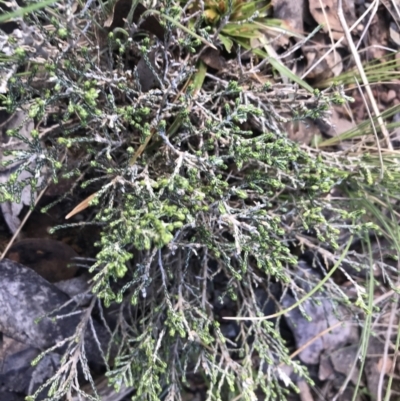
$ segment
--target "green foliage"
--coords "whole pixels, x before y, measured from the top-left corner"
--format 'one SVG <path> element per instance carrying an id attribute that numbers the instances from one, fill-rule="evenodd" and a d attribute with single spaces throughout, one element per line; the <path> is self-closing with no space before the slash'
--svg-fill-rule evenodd
<path id="1" fill-rule="evenodd" d="M 339 237 L 344 234 L 361 235 L 375 227 L 363 220 L 363 211 L 349 205 L 344 198 L 333 199 L 330 194 L 333 189 L 351 188 L 354 193 L 361 188 L 374 186 L 373 176 L 377 170 L 368 158 L 361 160 L 306 148 L 289 140 L 280 125 L 288 114 L 294 119 L 321 118 L 332 102 L 341 102 L 339 92 L 309 92 L 259 84 L 245 85 L 241 82 L 208 76 L 198 96 L 181 90 L 197 60 L 189 57 L 191 49 L 201 44 L 175 24 L 164 23 L 169 42 L 157 44 L 146 35 L 135 35 L 134 40 L 119 29 L 109 33 L 98 28 L 99 10 L 93 5 L 75 16 L 76 30 L 72 29 L 54 8 L 51 13 L 39 10 L 27 20 L 42 33 L 45 46 L 54 50 L 46 60 L 30 60 L 33 56 L 15 46 L 16 59 L 10 61 L 26 68 L 8 81 L 8 92 L 2 98 L 2 105 L 10 114 L 18 109 L 28 110 L 28 117 L 38 123 L 29 140 L 19 134 L 20 127 L 9 133 L 27 145 L 23 150 L 13 150 L 10 155 L 22 164 L 2 187 L 2 200 L 18 199 L 27 182 L 17 182 L 19 171 L 31 169 L 31 160 L 37 161 L 29 185 L 38 189 L 38 175 L 86 176 L 81 188 L 95 187 L 97 192 L 88 206 L 95 211 L 92 222 L 101 229 L 97 258 L 90 271 L 95 272 L 93 291 L 106 307 L 119 303 L 130 311 L 127 317 L 122 312 L 111 337 L 119 347 L 108 372 L 111 383 L 118 389 L 124 383 L 137 389 L 133 399 L 155 401 L 163 395 L 177 401 L 190 374 L 202 372 L 208 384 L 208 400 L 231 399 L 238 394 L 252 401 L 260 388 L 269 400 L 283 399 L 293 383 L 283 386 L 281 364 L 289 365 L 302 377 L 308 373 L 297 361 L 292 360 L 279 331 L 279 321 L 238 322 L 238 334 L 233 341 L 221 330 L 225 324 L 217 310 L 217 304 L 232 303 L 236 315 L 256 317 L 265 314 L 254 293 L 271 281 L 296 291 L 292 283 L 297 260 L 291 249 L 306 232 L 334 253 L 342 247 Z M 139 72 L 129 62 L 129 53 L 137 62 L 142 56 L 161 87 L 141 92 Z M 164 61 L 162 74 L 151 64 L 150 53 L 155 49 Z M 66 170 L 63 154 L 80 160 L 75 171 Z M 217 302 L 213 299 L 216 289 L 215 276 L 223 274 L 223 288 Z M 341 298 L 342 292 L 331 281 L 328 291 L 332 298 Z M 162 15 L 176 15 L 172 2 L 165 2 Z M 384 173 L 387 180 L 398 170 L 394 164 Z M 46 145 L 39 133 L 49 131 Z M 237 2 L 244 12 L 251 3 Z M 99 49 L 91 44 L 98 39 Z"/>

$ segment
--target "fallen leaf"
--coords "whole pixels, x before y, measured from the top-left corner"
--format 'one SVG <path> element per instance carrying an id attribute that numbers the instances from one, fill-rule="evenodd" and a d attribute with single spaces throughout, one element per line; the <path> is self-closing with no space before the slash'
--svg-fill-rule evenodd
<path id="1" fill-rule="evenodd" d="M 320 359 L 319 369 L 318 372 L 318 376 L 319 380 L 324 381 L 328 380 L 334 376 L 335 371 L 332 364 L 331 359 L 330 361 L 329 355 L 325 355 L 323 354 Z"/>
<path id="2" fill-rule="evenodd" d="M 389 374 L 390 370 L 391 371 L 393 364 L 392 358 L 388 357 L 387 357 L 385 362 L 385 358 L 382 357 L 380 357 L 377 363 L 377 368 L 380 372 L 384 372 L 385 374 Z"/>
<path id="3" fill-rule="evenodd" d="M 78 268 L 74 266 L 68 267 L 68 265 L 73 263 L 73 258 L 78 256 L 74 249 L 63 242 L 50 239 L 42 238 L 31 238 L 22 240 L 14 244 L 7 253 L 6 258 L 14 261 L 32 269 L 41 276 L 51 283 L 69 279 L 75 276 Z"/>
<path id="4" fill-rule="evenodd" d="M 296 120 L 288 122 L 284 125 L 287 133 L 288 138 L 294 141 L 302 144 L 309 145 L 314 137 L 320 133 L 320 131 L 318 127 L 312 119 L 307 118 L 303 121 Z"/>
<path id="5" fill-rule="evenodd" d="M 313 68 L 307 76 L 308 79 L 312 79 L 318 81 L 318 82 L 327 80 L 331 78 L 336 77 L 343 71 L 343 67 L 342 58 L 338 52 L 334 50 L 326 56 Z M 312 46 L 303 46 L 303 52 L 305 57 L 307 61 L 307 70 L 311 67 L 325 55 L 326 49 L 322 41 L 322 44 L 315 44 Z"/>
<path id="6" fill-rule="evenodd" d="M 330 33 L 335 41 L 340 39 L 344 33 L 339 19 L 337 14 L 338 6 L 338 0 L 309 0 L 309 9 L 311 14 L 317 23 L 324 26 L 323 27 L 324 32 Z M 346 18 L 347 25 L 350 26 L 356 21 L 355 6 L 354 1 L 350 0 L 342 0 L 343 7 L 343 11 Z"/>
<path id="7" fill-rule="evenodd" d="M 200 57 L 203 62 L 208 66 L 214 69 L 219 71 L 225 68 L 226 66 L 226 61 L 224 57 L 222 57 L 219 50 L 211 49 L 213 48 L 208 47 L 202 52 Z"/>
<path id="8" fill-rule="evenodd" d="M 390 36 L 390 25 L 387 20 L 383 13 L 376 13 L 373 18 L 371 23 L 368 28 L 368 46 L 366 50 L 366 55 L 367 59 L 375 59 L 379 60 L 388 54 L 389 52 L 386 47 L 381 44 L 388 44 Z"/>
<path id="9" fill-rule="evenodd" d="M 310 387 L 308 383 L 304 380 L 298 380 L 297 383 L 296 383 L 299 389 L 300 393 L 300 397 L 301 401 L 314 401 Z"/>
<path id="10" fill-rule="evenodd" d="M 299 0 L 295 1 L 291 0 L 272 0 L 273 14 L 275 18 L 285 21 L 287 25 L 295 31 L 299 33 L 303 33 L 304 29 L 303 23 L 304 25 L 303 17 L 305 6 L 305 0 Z"/>
<path id="11" fill-rule="evenodd" d="M 342 134 L 350 130 L 355 127 L 355 124 L 343 115 L 343 109 L 339 109 L 338 111 L 335 107 L 331 109 L 331 116 L 328 121 L 319 120 L 316 122 L 322 134 L 329 137 L 334 137 Z"/>

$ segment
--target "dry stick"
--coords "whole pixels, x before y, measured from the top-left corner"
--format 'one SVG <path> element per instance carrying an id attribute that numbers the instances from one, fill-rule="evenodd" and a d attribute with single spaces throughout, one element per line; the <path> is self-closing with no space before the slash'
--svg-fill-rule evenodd
<path id="1" fill-rule="evenodd" d="M 353 41 L 344 16 L 342 4 L 342 0 L 338 0 L 338 9 L 337 13 L 344 32 L 349 45 L 350 50 L 354 58 L 357 68 L 359 72 L 364 85 L 372 107 L 377 118 L 378 123 L 381 129 L 383 135 L 386 141 L 387 147 L 390 151 L 394 149 L 390 140 L 390 137 L 380 113 L 367 78 L 362 64 L 358 53 Z M 379 378 L 378 389 L 378 401 L 382 401 L 382 396 L 383 378 L 384 374 L 381 373 Z M 384 362 L 387 358 L 387 354 L 389 338 L 386 338 L 385 347 Z M 394 317 L 394 308 L 392 305 L 392 310 L 391 314 L 390 323 L 392 326 Z"/>
<path id="2" fill-rule="evenodd" d="M 356 81 L 357 87 L 359 91 L 360 95 L 363 99 L 366 109 L 369 118 L 371 122 L 371 127 L 374 133 L 374 135 L 376 142 L 378 152 L 379 156 L 379 159 L 381 167 L 380 177 L 381 181 L 383 179 L 384 171 L 384 165 L 380 143 L 377 131 L 376 130 L 375 125 L 373 122 L 373 118 L 370 111 L 369 107 L 362 90 L 357 79 L 355 79 Z"/>
<path id="3" fill-rule="evenodd" d="M 397 292 L 391 305 L 391 312 L 388 326 L 386 335 L 384 352 L 383 363 L 382 362 L 383 367 L 380 374 L 378 385 L 378 401 L 382 401 L 382 395 L 384 382 L 385 370 L 388 358 L 390 338 L 393 327 L 397 327 L 394 323 L 395 316 L 397 311 L 397 307 L 399 299 L 399 295 Z M 398 351 L 395 347 L 395 353 L 394 357 L 392 361 L 392 367 L 390 370 L 391 377 L 393 377 L 394 370 L 394 366 L 396 366 L 396 362 Z M 391 390 L 391 380 L 389 380 L 386 390 L 385 401 L 388 401 L 390 396 Z M 400 278 L 397 281 L 397 287 L 400 283 Z M 400 262 L 398 262 L 397 267 L 400 268 Z M 399 340 L 397 338 L 396 342 Z M 399 333 L 396 334 L 399 336 Z"/>
<path id="4" fill-rule="evenodd" d="M 342 394 L 345 388 L 351 379 L 352 374 L 354 370 L 358 360 L 361 354 L 361 346 L 358 351 L 350 372 L 349 372 L 345 381 L 342 385 L 337 394 L 332 400 L 333 401 L 337 401 L 338 397 Z M 379 297 L 375 298 L 372 305 L 376 306 L 387 298 L 391 296 L 391 295 L 395 295 L 397 299 L 396 302 L 393 302 L 393 306 L 397 305 L 398 295 L 399 290 L 400 292 L 400 284 L 398 281 L 396 287 L 397 292 L 393 289 L 387 292 Z M 373 326 L 376 326 L 376 322 L 375 322 Z M 395 356 L 396 358 L 396 354 L 395 352 Z"/>
<path id="5" fill-rule="evenodd" d="M 361 45 L 366 34 L 371 24 L 374 17 L 377 12 L 379 5 L 379 0 L 376 0 L 372 3 L 375 3 L 374 9 L 371 13 L 371 15 L 360 37 L 357 45 L 356 47 L 357 51 Z"/>
<path id="6" fill-rule="evenodd" d="M 344 16 L 342 4 L 342 0 L 338 0 L 338 7 L 337 14 L 341 24 L 351 52 L 354 58 L 356 65 L 365 88 L 373 110 L 383 135 L 386 141 L 387 147 L 390 151 L 394 149 L 390 140 L 390 137 L 383 120 L 370 86 L 367 78 L 361 61 L 350 32 L 348 27 Z"/>
<path id="7" fill-rule="evenodd" d="M 334 40 L 332 32 L 332 29 L 329 22 L 329 19 L 326 12 L 324 4 L 323 5 L 323 0 L 319 0 L 320 5 L 327 27 L 329 39 L 330 39 L 332 46 L 334 46 Z M 334 53 L 334 58 L 335 64 L 338 62 L 337 57 L 338 59 L 338 54 L 336 53 Z"/>
<path id="8" fill-rule="evenodd" d="M 15 240 L 26 223 L 31 214 L 33 210 L 34 209 L 29 209 L 21 223 L 17 229 L 13 236 L 8 243 L 5 249 L 1 255 L 0 257 L 0 261 L 3 259 L 13 244 Z M 39 201 L 47 189 L 49 184 L 46 185 L 46 186 L 40 193 L 35 201 L 35 207 L 36 207 Z"/>
<path id="9" fill-rule="evenodd" d="M 329 49 L 324 55 L 319 58 L 317 62 L 310 67 L 301 77 L 301 79 L 303 79 L 319 65 L 322 61 L 342 43 L 345 38 L 343 35 L 336 43 L 336 44 Z M 369 12 L 373 7 L 375 2 L 372 2 L 371 4 L 366 10 L 350 28 L 350 32 L 351 31 L 358 25 L 359 25 L 364 18 Z"/>
<path id="10" fill-rule="evenodd" d="M 387 329 L 385 342 L 383 356 L 382 368 L 379 375 L 379 379 L 377 393 L 377 401 L 382 401 L 382 395 L 384 382 L 384 378 L 386 374 L 385 370 L 388 360 L 388 355 L 390 339 L 392 329 L 394 325 L 394 321 L 395 315 L 397 311 L 397 306 L 398 302 L 393 302 L 391 306 L 391 310 L 390 314 L 388 327 Z M 388 388 L 387 391 L 391 391 Z M 398 299 L 398 295 L 396 293 L 397 297 Z"/>
<path id="11" fill-rule="evenodd" d="M 400 284 L 399 284 L 394 288 L 396 289 L 391 289 L 391 290 L 381 295 L 374 300 L 374 306 L 378 305 L 380 303 L 386 299 L 400 292 Z"/>
<path id="12" fill-rule="evenodd" d="M 331 331 L 335 329 L 339 326 L 343 324 L 343 322 L 339 321 L 338 322 L 322 331 L 316 335 L 304 344 L 290 355 L 289 358 L 292 359 L 308 347 L 318 339 Z M 285 362 L 281 362 L 278 366 L 278 368 L 285 366 Z M 267 378 L 267 374 L 263 376 L 265 377 L 263 378 Z"/>
<path id="13" fill-rule="evenodd" d="M 0 257 L 0 261 L 4 259 L 5 256 L 15 241 L 20 232 L 26 223 L 32 212 L 34 208 L 33 209 L 29 209 L 21 223 L 7 245 Z M 50 184 L 51 178 L 50 178 L 47 183 L 45 187 L 39 194 L 35 201 L 35 208 L 48 188 L 49 184 Z M 63 163 L 66 157 L 66 154 L 64 154 L 59 162 Z"/>
<path id="14" fill-rule="evenodd" d="M 388 375 L 389 377 L 388 385 L 389 389 L 386 394 L 385 399 L 385 401 L 389 401 L 391 384 L 392 383 L 392 379 L 394 376 L 395 369 L 397 365 L 397 360 L 399 353 L 399 345 L 400 337 L 399 339 L 400 333 L 398 332 L 397 331 L 397 335 L 395 347 L 394 346 L 395 351 L 393 357 L 390 371 Z M 392 304 L 392 308 L 399 303 L 398 302 L 398 298 L 397 296 L 396 302 Z M 398 262 L 398 266 L 399 268 L 399 264 Z"/>
<path id="15" fill-rule="evenodd" d="M 353 241 L 353 234 L 349 239 L 344 250 L 341 255 L 337 261 L 331 269 L 320 282 L 303 297 L 292 305 L 285 309 L 273 314 L 267 316 L 247 317 L 231 317 L 223 316 L 222 318 L 226 320 L 234 320 L 241 321 L 239 320 L 257 321 L 261 321 L 265 320 L 270 319 L 284 315 L 303 304 L 306 301 L 313 295 L 320 290 L 323 286 L 330 278 L 340 265 L 346 256 Z"/>
<path id="16" fill-rule="evenodd" d="M 336 328 L 345 323 L 342 321 L 338 321 L 338 322 L 322 331 L 309 340 L 299 348 L 290 355 L 289 358 L 292 359 L 300 353 L 307 348 L 318 339 Z M 285 366 L 284 362 L 281 362 L 279 366 L 280 367 Z"/>

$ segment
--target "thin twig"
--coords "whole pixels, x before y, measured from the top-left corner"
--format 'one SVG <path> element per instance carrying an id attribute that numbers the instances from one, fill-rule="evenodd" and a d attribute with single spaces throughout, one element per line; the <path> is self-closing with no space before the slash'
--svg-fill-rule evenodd
<path id="1" fill-rule="evenodd" d="M 12 237 L 8 243 L 5 249 L 0 257 L 0 261 L 3 260 L 9 250 L 13 244 L 32 213 L 33 209 L 29 209 L 21 223 Z M 49 184 L 46 185 L 46 186 L 40 193 L 36 199 L 35 203 L 35 207 L 36 207 L 42 196 L 43 196 L 47 189 Z"/>
<path id="2" fill-rule="evenodd" d="M 342 3 L 342 0 L 338 0 L 338 7 L 337 14 L 339 18 L 341 24 L 351 52 L 354 58 L 355 62 L 361 78 L 364 85 L 373 110 L 378 122 L 379 126 L 386 141 L 387 147 L 389 150 L 393 150 L 393 148 L 388 131 L 382 118 L 371 88 L 363 66 L 355 45 L 353 40 L 344 15 Z"/>
<path id="3" fill-rule="evenodd" d="M 21 223 L 7 245 L 0 257 L 0 261 L 4 259 L 7 253 L 13 244 L 20 233 L 22 229 L 31 215 L 34 208 L 30 209 L 29 209 Z M 44 189 L 40 192 L 35 201 L 35 203 L 34 207 L 36 207 L 44 194 L 47 190 L 49 185 L 50 185 L 51 178 L 49 178 L 47 183 Z M 64 153 L 64 154 L 60 160 L 61 164 L 62 163 L 64 162 L 66 157 L 66 153 Z"/>
<path id="4" fill-rule="evenodd" d="M 322 56 L 307 70 L 303 74 L 300 79 L 302 79 L 306 78 L 327 56 L 337 48 L 341 45 L 345 38 L 345 36 L 343 36 Z M 374 3 L 371 3 L 371 4 L 365 11 L 349 29 L 351 31 L 359 25 L 364 18 L 374 6 Z"/>

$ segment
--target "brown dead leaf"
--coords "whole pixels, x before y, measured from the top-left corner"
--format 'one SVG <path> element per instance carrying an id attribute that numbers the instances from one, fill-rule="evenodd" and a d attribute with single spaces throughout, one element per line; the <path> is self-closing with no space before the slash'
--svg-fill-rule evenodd
<path id="1" fill-rule="evenodd" d="M 308 383 L 304 380 L 300 380 L 296 383 L 300 392 L 300 397 L 301 401 L 314 401 L 310 387 Z"/>
<path id="2" fill-rule="evenodd" d="M 386 374 L 389 374 L 390 370 L 391 371 L 393 364 L 393 362 L 391 358 L 387 357 L 385 363 L 385 358 L 381 357 L 378 361 L 377 364 L 377 368 L 381 373 L 382 371 Z"/>
<path id="3" fill-rule="evenodd" d="M 368 350 L 368 355 L 377 355 L 379 356 L 367 356 L 365 363 L 365 372 L 368 390 L 374 399 L 376 399 L 378 394 L 379 383 L 380 377 L 380 368 L 379 359 L 380 359 L 379 355 L 382 355 L 384 350 L 384 343 L 379 340 L 378 338 L 371 336 L 369 341 Z"/>
<path id="4" fill-rule="evenodd" d="M 335 371 L 333 367 L 332 363 L 329 357 L 330 356 L 325 354 L 321 356 L 320 361 L 318 373 L 318 376 L 319 380 L 324 381 L 329 380 L 329 379 L 334 377 Z"/>
<path id="5" fill-rule="evenodd" d="M 382 13 L 376 13 L 374 16 L 370 25 L 368 28 L 368 46 L 366 50 L 366 55 L 367 59 L 375 59 L 379 60 L 383 57 L 389 53 L 386 47 L 389 43 L 390 31 L 390 24 L 388 24 L 387 17 Z"/>
<path id="6" fill-rule="evenodd" d="M 20 352 L 28 348 L 29 346 L 4 335 L 3 337 L 0 349 L 0 366 L 3 366 L 3 363 L 7 356 Z"/>
<path id="7" fill-rule="evenodd" d="M 333 125 L 333 131 L 331 131 L 331 134 L 338 135 L 343 133 L 355 127 L 355 124 L 343 116 L 343 114 L 340 114 L 336 108 L 333 108 L 332 113 L 331 121 Z"/>
<path id="8" fill-rule="evenodd" d="M 68 267 L 68 265 L 73 263 L 73 258 L 78 256 L 74 249 L 63 242 L 42 238 L 28 238 L 20 241 L 14 244 L 7 253 L 6 258 L 10 259 L 32 269 L 41 276 L 51 283 L 57 282 L 63 280 L 67 280 L 75 276 L 78 268 L 74 266 Z"/>
<path id="9" fill-rule="evenodd" d="M 202 53 L 200 57 L 203 62 L 208 66 L 214 69 L 219 71 L 224 69 L 226 66 L 226 62 L 225 58 L 221 56 L 220 51 L 212 48 L 208 47 Z"/>
<path id="10" fill-rule="evenodd" d="M 299 0 L 295 1 L 291 0 L 272 0 L 273 12 L 274 18 L 280 19 L 285 21 L 288 26 L 293 30 L 299 33 L 304 33 L 304 25 L 303 17 L 305 6 L 305 0 Z"/>
<path id="11" fill-rule="evenodd" d="M 309 145 L 314 137 L 320 134 L 320 130 L 313 121 L 312 119 L 308 118 L 303 121 L 296 120 L 294 121 L 290 121 L 284 125 L 289 139 L 298 143 Z"/>
<path id="12" fill-rule="evenodd" d="M 273 13 L 273 17 L 280 20 L 287 31 L 285 34 L 268 29 L 264 31 L 266 39 L 267 39 L 269 44 L 275 49 L 280 48 L 287 48 L 290 44 L 290 31 L 299 34 L 304 34 L 304 11 L 306 7 L 305 4 L 305 0 L 299 0 L 295 2 L 291 0 L 272 0 Z"/>
<path id="13" fill-rule="evenodd" d="M 334 107 L 331 111 L 331 116 L 329 119 L 329 123 L 325 121 L 318 121 L 317 123 L 322 134 L 329 137 L 334 137 L 339 135 L 355 127 L 355 124 L 343 115 L 343 109 L 338 108 Z"/>
<path id="14" fill-rule="evenodd" d="M 15 340 L 9 337 L 3 336 L 3 343 L 0 352 L 0 376 L 1 384 L 0 397 L 2 401 L 15 401 L 23 399 L 16 395 L 18 393 L 26 393 L 30 383 L 34 369 L 31 364 L 34 359 L 40 354 L 40 350 L 31 346 Z M 3 392 L 4 388 L 8 392 Z"/>
<path id="15" fill-rule="evenodd" d="M 335 50 L 324 57 L 322 61 L 317 64 L 307 76 L 307 78 L 319 81 L 324 81 L 336 76 L 340 75 L 343 70 L 342 56 Z M 317 43 L 316 45 L 310 46 L 303 46 L 303 52 L 307 61 L 307 70 L 312 66 L 324 56 L 327 50 L 325 46 L 322 45 Z"/>
<path id="16" fill-rule="evenodd" d="M 317 23 L 323 25 L 323 29 L 327 34 L 329 31 L 335 41 L 339 39 L 343 36 L 343 30 L 337 14 L 338 6 L 338 0 L 309 0 L 309 6 L 310 12 Z M 348 26 L 352 25 L 356 20 L 354 0 L 343 0 L 343 10 Z"/>

